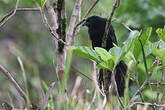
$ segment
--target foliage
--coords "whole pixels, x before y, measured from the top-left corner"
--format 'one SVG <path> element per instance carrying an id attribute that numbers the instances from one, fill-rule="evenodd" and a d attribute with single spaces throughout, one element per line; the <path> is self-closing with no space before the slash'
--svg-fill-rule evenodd
<path id="1" fill-rule="evenodd" d="M 86 109 L 89 107 L 94 110 L 103 107 L 104 97 L 97 93 L 95 97 L 95 86 L 92 81 L 91 81 L 84 76 L 78 73 L 83 73 L 90 78 L 92 75 L 92 64 L 89 59 L 98 63 L 97 67 L 112 70 L 121 59 L 125 61 L 129 67 L 129 75 L 135 82 L 137 77 L 140 85 L 146 80 L 144 62 L 141 46 L 138 39 L 140 39 L 144 48 L 145 55 L 148 72 L 154 72 L 151 78 L 151 82 L 155 83 L 160 81 L 162 76 L 162 69 L 165 68 L 165 33 L 164 28 L 165 20 L 165 0 L 122 0 L 115 13 L 112 24 L 113 24 L 119 45 L 114 47 L 108 51 L 101 48 L 92 49 L 86 28 L 80 26 L 80 31 L 75 38 L 75 42 L 71 49 L 73 49 L 73 56 L 70 49 L 66 62 L 65 79 L 62 86 L 58 86 L 58 80 L 55 71 L 56 63 L 56 58 L 54 50 L 55 47 L 51 36 L 44 26 L 39 12 L 26 12 L 18 11 L 15 16 L 8 21 L 4 26 L 0 28 L 0 62 L 11 71 L 15 79 L 16 79 L 23 89 L 27 89 L 30 102 L 36 104 L 42 101 L 44 97 L 49 85 L 53 81 L 57 82 L 50 99 L 48 103 L 48 109 L 66 109 L 66 104 L 71 110 L 80 109 Z M 0 106 L 2 101 L 12 102 L 14 105 L 19 106 L 19 102 L 23 102 L 16 90 L 3 74 L 0 73 Z M 100 1 L 88 16 L 97 15 L 104 17 L 108 17 L 110 11 L 114 0 L 100 0 Z M 15 7 L 15 0 L 0 0 L 0 20 Z M 142 94 L 146 102 L 156 102 L 157 94 L 157 87 L 152 84 L 152 92 L 147 85 Z M 36 8 L 34 1 L 36 1 L 43 9 L 46 0 L 20 0 L 19 8 L 25 7 Z M 130 90 L 126 89 L 125 96 L 122 100 L 125 106 L 128 104 L 128 100 L 137 90 L 139 86 L 133 85 Z M 67 24 L 67 29 L 70 20 L 70 16 L 76 0 L 66 0 Z M 93 2 L 95 0 L 84 0 L 82 4 L 82 8 L 81 10 L 82 16 L 86 13 L 89 7 Z M 71 97 L 71 95 L 77 76 L 81 76 L 82 80 L 75 96 Z M 117 98 L 113 96 L 113 104 L 116 109 L 121 109 Z M 23 73 L 17 59 L 18 55 L 21 58 L 25 69 L 25 73 Z M 160 85 L 159 101 L 162 97 L 164 90 L 164 86 Z M 131 33 L 123 24 L 128 26 L 132 29 Z M 23 79 L 22 75 L 27 79 L 27 87 L 25 87 L 25 78 Z M 153 63 L 158 59 L 158 65 Z M 76 72 L 72 67 L 78 68 Z M 142 101 L 139 97 L 136 101 Z M 13 97 L 8 98 L 8 94 Z M 50 0 L 52 4 L 54 0 Z M 138 76 L 135 75 L 137 71 Z"/>

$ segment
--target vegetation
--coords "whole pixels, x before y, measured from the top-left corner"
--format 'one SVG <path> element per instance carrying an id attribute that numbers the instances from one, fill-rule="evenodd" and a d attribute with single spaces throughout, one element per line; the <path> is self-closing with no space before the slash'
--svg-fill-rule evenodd
<path id="1" fill-rule="evenodd" d="M 119 46 L 114 47 L 108 51 L 102 48 L 97 47 L 92 49 L 90 40 L 87 32 L 87 28 L 81 26 L 86 17 L 94 15 L 110 18 L 109 17 L 115 1 L 111 0 L 65 0 L 65 5 L 63 0 L 1 0 L 0 3 L 0 82 L 0 109 L 12 110 L 12 108 L 19 109 L 33 109 L 62 110 L 102 110 L 141 109 L 148 110 L 152 109 L 157 110 L 163 110 L 165 107 L 165 51 L 165 0 L 122 0 L 116 9 L 112 18 L 112 24 L 114 27 Z M 128 66 L 126 86 L 124 97 L 117 97 L 112 92 L 109 102 L 104 94 L 104 90 L 100 90 L 97 84 L 96 76 L 96 69 L 107 69 L 113 71 L 120 60 L 124 60 Z M 129 80 L 130 77 L 134 82 L 132 86 L 128 88 Z M 53 10 L 58 15 L 54 18 L 51 10 Z M 93 66 L 93 62 L 97 62 L 97 67 Z M 62 15 L 65 11 L 66 16 Z M 90 8 L 93 4 L 94 7 Z"/>

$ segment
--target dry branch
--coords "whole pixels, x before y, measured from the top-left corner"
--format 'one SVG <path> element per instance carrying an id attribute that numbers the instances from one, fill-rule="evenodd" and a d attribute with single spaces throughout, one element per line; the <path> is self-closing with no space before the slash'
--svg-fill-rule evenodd
<path id="1" fill-rule="evenodd" d="M 39 8 L 41 14 L 42 20 L 45 26 L 53 36 L 57 41 L 60 41 L 64 44 L 68 46 L 68 44 L 64 41 L 62 39 L 58 38 L 58 35 L 57 34 L 49 24 L 46 16 L 43 10 L 41 9 L 43 8 Z"/>
<path id="2" fill-rule="evenodd" d="M 11 73 L 7 71 L 8 70 L 4 68 L 6 67 L 3 67 L 0 63 L 0 69 L 5 76 L 10 80 L 19 93 L 25 101 L 27 101 L 26 97 L 27 97 L 25 93 L 21 88 L 14 78 L 12 77 Z"/>
<path id="3" fill-rule="evenodd" d="M 113 5 L 112 9 L 110 13 L 110 15 L 106 23 L 105 32 L 104 33 L 102 47 L 105 48 L 106 48 L 106 45 L 107 37 L 110 26 L 112 18 L 117 7 L 119 6 L 120 0 L 115 0 L 115 1 Z"/>
<path id="4" fill-rule="evenodd" d="M 74 38 L 73 34 L 76 21 L 77 16 L 79 15 L 79 11 L 81 7 L 82 0 L 77 0 L 77 2 L 75 4 L 74 8 L 72 12 L 72 16 L 71 17 L 69 27 L 66 38 L 68 43 L 71 44 L 73 42 Z"/>
<path id="5" fill-rule="evenodd" d="M 43 104 L 45 108 L 48 104 L 48 102 L 49 98 L 53 91 L 55 84 L 55 82 L 52 82 L 50 85 L 50 86 L 47 91 L 45 97 L 44 95 L 44 99 Z"/>
<path id="6" fill-rule="evenodd" d="M 148 79 L 146 79 L 142 85 L 135 93 L 131 99 L 128 105 L 132 105 L 132 104 L 135 100 L 136 99 L 138 94 L 142 91 L 144 90 L 142 89 L 144 89 L 147 84 L 148 86 Z M 149 73 L 149 79 L 152 75 L 152 72 Z"/>
<path id="7" fill-rule="evenodd" d="M 73 33 L 73 36 L 75 36 L 77 28 L 84 22 L 86 18 L 89 14 L 99 1 L 100 0 L 95 0 L 95 2 L 93 2 L 93 3 L 85 14 L 83 18 L 81 19 L 83 20 L 81 20 L 75 25 Z"/>
<path id="8" fill-rule="evenodd" d="M 64 44 L 65 40 L 65 30 L 66 26 L 65 13 L 65 1 L 58 0 L 55 4 L 57 4 L 57 8 L 56 6 L 52 7 L 50 4 L 48 0 L 47 1 L 45 5 L 48 11 L 48 13 L 50 17 L 51 22 L 52 34 L 57 35 L 57 36 L 54 40 L 56 48 L 55 53 L 56 51 L 56 59 L 57 57 L 56 66 L 56 73 L 58 77 L 58 78 L 61 82 L 62 78 L 65 68 L 65 63 L 67 51 Z M 57 40 L 56 38 L 63 39 L 61 40 Z M 57 12 L 54 11 L 57 10 Z M 63 40 L 64 42 L 61 41 Z"/>
<path id="9" fill-rule="evenodd" d="M 14 16 L 17 10 L 19 4 L 19 0 L 17 0 L 16 3 L 14 10 L 10 12 L 1 19 L 0 23 L 0 27 L 1 27 L 10 19 Z"/>
<path id="10" fill-rule="evenodd" d="M 143 102 L 135 102 L 128 107 L 133 107 L 131 106 L 139 104 L 142 105 L 147 105 L 155 107 L 160 107 L 165 108 L 165 105 L 160 105 L 155 103 Z"/>

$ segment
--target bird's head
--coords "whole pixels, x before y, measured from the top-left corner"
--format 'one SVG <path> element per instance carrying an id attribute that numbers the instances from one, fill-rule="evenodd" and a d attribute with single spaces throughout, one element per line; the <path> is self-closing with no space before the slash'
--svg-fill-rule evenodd
<path id="1" fill-rule="evenodd" d="M 89 28 L 93 27 L 97 27 L 101 26 L 103 26 L 101 25 L 106 23 L 106 19 L 104 18 L 102 18 L 98 16 L 90 16 L 92 17 L 88 17 L 85 21 L 82 26 L 87 26 Z"/>

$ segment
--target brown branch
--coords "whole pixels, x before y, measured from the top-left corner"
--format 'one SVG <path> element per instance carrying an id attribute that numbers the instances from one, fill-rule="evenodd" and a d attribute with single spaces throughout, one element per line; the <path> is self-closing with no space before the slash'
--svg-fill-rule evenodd
<path id="1" fill-rule="evenodd" d="M 58 5 L 54 6 L 54 8 L 57 14 L 57 18 L 58 28 L 56 30 L 57 35 L 58 33 L 59 38 L 63 40 L 64 41 L 66 41 L 66 11 L 65 4 L 65 0 L 57 0 L 56 4 Z M 64 51 L 65 45 L 60 41 L 59 40 L 57 45 L 59 45 L 55 48 L 58 48 L 58 52 L 61 53 L 65 52 Z"/>
<path id="2" fill-rule="evenodd" d="M 56 32 L 57 31 L 54 31 L 52 27 L 49 25 L 47 18 L 42 8 L 39 8 L 42 19 L 43 22 L 45 26 L 56 40 L 59 41 L 60 41 L 64 44 L 68 46 L 68 44 L 64 41 L 62 39 L 58 38 L 58 36 Z M 48 8 L 52 8 L 52 9 L 54 8 L 50 7 Z"/>
<path id="3" fill-rule="evenodd" d="M 160 103 L 164 104 L 165 102 L 165 89 L 162 97 Z M 164 74 L 165 72 L 165 68 L 162 69 L 162 74 Z"/>
<path id="4" fill-rule="evenodd" d="M 16 12 L 21 11 L 39 11 L 39 8 L 16 8 L 14 9 L 5 15 L 0 21 L 0 27 L 4 25 L 11 17 L 15 15 Z"/>
<path id="5" fill-rule="evenodd" d="M 76 21 L 77 16 L 79 15 L 79 11 L 81 7 L 82 0 L 77 0 L 75 4 L 74 8 L 72 12 L 72 16 L 71 17 L 69 26 L 66 38 L 67 39 L 67 43 L 71 44 L 72 43 L 73 43 L 74 38 L 73 34 Z"/>
<path id="6" fill-rule="evenodd" d="M 96 99 L 96 90 L 94 90 L 94 95 L 91 102 L 88 107 L 87 110 L 90 110 L 92 103 L 93 105 Z"/>
<path id="7" fill-rule="evenodd" d="M 10 19 L 14 16 L 17 10 L 17 8 L 19 4 L 19 0 L 17 0 L 16 3 L 14 10 L 10 12 L 6 15 L 0 20 L 0 27 L 1 27 Z"/>
<path id="8" fill-rule="evenodd" d="M 48 13 L 50 17 L 51 27 L 53 32 L 52 33 L 58 36 L 56 37 L 58 38 L 63 40 L 57 40 L 56 38 L 54 40 L 56 48 L 55 49 L 57 61 L 56 62 L 57 66 L 56 64 L 56 73 L 58 77 L 59 81 L 62 81 L 63 74 L 65 69 L 65 64 L 67 52 L 67 48 L 65 46 L 67 45 L 66 42 L 64 46 L 65 39 L 66 35 L 65 32 L 66 34 L 65 30 L 66 28 L 65 9 L 65 1 L 63 0 L 57 0 L 53 1 L 55 2 L 52 8 L 51 4 L 50 6 L 49 0 L 47 0 L 46 4 L 45 5 L 47 9 Z M 64 41 L 63 43 L 62 41 L 63 41 Z"/>
<path id="9" fill-rule="evenodd" d="M 50 85 L 50 86 L 47 91 L 45 97 L 44 95 L 44 99 L 43 103 L 44 107 L 47 107 L 49 98 L 53 91 L 55 84 L 55 82 L 52 82 Z"/>
<path id="10" fill-rule="evenodd" d="M 72 97 L 70 98 L 74 98 L 76 95 L 81 84 L 82 78 L 78 76 L 77 77 L 75 83 L 70 96 Z"/>
<path id="11" fill-rule="evenodd" d="M 103 48 L 106 48 L 106 44 L 108 32 L 111 22 L 112 17 L 115 11 L 115 10 L 119 5 L 120 0 L 115 0 L 114 4 L 113 5 L 112 9 L 110 13 L 110 15 L 106 23 L 105 30 L 103 37 L 103 39 L 101 40 L 103 40 L 102 44 L 101 44 Z M 111 101 L 108 99 L 110 98 L 109 95 L 109 86 L 110 84 L 108 71 L 107 70 L 103 70 L 103 77 L 104 85 L 104 89 L 107 99 L 107 101 Z M 113 80 L 115 88 L 114 89 L 116 90 L 115 80 L 114 82 Z M 120 102 L 120 98 L 118 98 L 119 100 Z M 112 74 L 114 74 L 113 71 Z M 118 93 L 117 94 L 118 96 Z"/>
<path id="12" fill-rule="evenodd" d="M 118 98 L 119 102 L 122 107 L 123 109 L 124 107 L 123 103 L 119 95 L 116 82 L 114 73 L 112 73 L 112 81 L 114 84 L 114 88 Z"/>
<path id="13" fill-rule="evenodd" d="M 138 104 L 143 105 L 147 105 L 155 107 L 161 107 L 165 108 L 165 105 L 160 105 L 155 103 L 143 102 L 134 102 L 133 104 L 128 107 L 132 107 L 134 105 Z"/>
<path id="14" fill-rule="evenodd" d="M 157 83 L 151 83 L 149 84 L 157 86 Z M 165 84 L 165 83 L 161 83 L 163 82 L 160 83 L 158 84 L 164 86 Z"/>
<path id="15" fill-rule="evenodd" d="M 84 22 L 86 18 L 89 14 L 99 1 L 100 0 L 95 0 L 95 2 L 93 2 L 93 3 L 83 17 L 82 20 L 81 20 L 75 25 L 73 33 L 73 36 L 75 36 L 77 28 Z"/>
<path id="16" fill-rule="evenodd" d="M 159 101 L 160 90 L 160 86 L 162 82 L 164 79 L 164 72 L 162 72 L 162 74 L 161 78 L 159 82 L 157 82 L 157 94 L 156 103 L 159 104 L 160 104 Z"/>
<path id="17" fill-rule="evenodd" d="M 112 18 L 117 7 L 119 6 L 120 0 L 115 0 L 114 4 L 113 5 L 112 9 L 110 13 L 110 15 L 106 23 L 105 32 L 104 33 L 102 45 L 103 48 L 106 48 L 106 44 L 108 32 L 110 27 L 111 21 Z"/>
<path id="18" fill-rule="evenodd" d="M 145 80 L 143 84 L 141 86 L 136 92 L 131 99 L 128 105 L 131 105 L 134 101 L 135 100 L 136 100 L 138 94 L 142 91 L 144 90 L 142 89 L 144 89 L 147 84 L 148 86 L 148 79 L 152 76 L 152 72 L 149 72 L 149 78 Z"/>
<path id="19" fill-rule="evenodd" d="M 79 73 L 91 81 L 93 81 L 93 79 L 88 76 L 74 67 L 72 66 L 71 66 L 73 70 Z"/>
<path id="20" fill-rule="evenodd" d="M 25 93 L 21 88 L 14 78 L 12 77 L 11 73 L 7 71 L 8 70 L 4 68 L 6 67 L 3 67 L 0 63 L 0 69 L 5 76 L 10 80 L 19 93 L 25 101 L 27 101 L 26 97 L 27 97 Z"/>
<path id="21" fill-rule="evenodd" d="M 40 9 L 38 8 L 17 8 L 16 11 L 40 11 Z"/>

